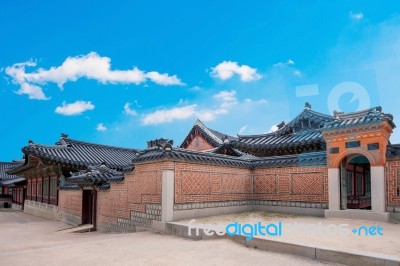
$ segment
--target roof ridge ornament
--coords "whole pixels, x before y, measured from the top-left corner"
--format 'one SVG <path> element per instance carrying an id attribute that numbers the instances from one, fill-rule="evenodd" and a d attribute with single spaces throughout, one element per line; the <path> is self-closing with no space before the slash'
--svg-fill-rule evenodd
<path id="1" fill-rule="evenodd" d="M 307 110 L 311 110 L 312 108 L 311 104 L 309 102 L 305 102 L 305 104 L 304 109 Z"/>

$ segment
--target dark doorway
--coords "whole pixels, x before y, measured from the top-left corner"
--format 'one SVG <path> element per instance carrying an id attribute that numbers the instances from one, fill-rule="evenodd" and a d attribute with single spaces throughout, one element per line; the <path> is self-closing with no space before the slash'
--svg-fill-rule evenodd
<path id="1" fill-rule="evenodd" d="M 341 179 L 342 209 L 364 209 L 371 210 L 371 179 L 370 164 L 367 158 L 363 156 L 354 156 L 351 158 L 347 158 L 342 164 L 341 175 Z"/>
<path id="2" fill-rule="evenodd" d="M 92 189 L 94 190 L 83 190 L 82 199 L 82 224 L 93 224 L 95 227 L 96 221 L 96 190 Z"/>

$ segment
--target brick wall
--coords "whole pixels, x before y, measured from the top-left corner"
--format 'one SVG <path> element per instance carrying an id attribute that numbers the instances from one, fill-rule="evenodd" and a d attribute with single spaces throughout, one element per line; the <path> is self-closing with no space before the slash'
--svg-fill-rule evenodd
<path id="1" fill-rule="evenodd" d="M 203 138 L 200 136 L 195 136 L 186 148 L 187 149 L 200 151 L 204 150 L 208 150 L 214 148 L 214 147 Z"/>
<path id="2" fill-rule="evenodd" d="M 251 170 L 247 169 L 240 169 L 232 167 L 201 165 L 190 163 L 175 163 L 175 204 L 188 203 L 231 201 L 263 200 L 286 201 L 291 201 L 315 203 L 328 203 L 328 190 L 327 169 L 324 167 L 296 167 L 264 169 Z"/>
<path id="3" fill-rule="evenodd" d="M 388 195 L 388 206 L 399 206 L 400 208 L 400 160 L 396 160 L 398 161 L 388 161 L 387 173 Z"/>
<path id="4" fill-rule="evenodd" d="M 114 183 L 108 191 L 99 191 L 97 195 L 97 222 L 99 230 L 108 231 L 136 231 L 136 226 L 143 227 L 150 227 L 152 220 L 161 220 L 161 179 L 163 166 L 162 162 L 137 165 L 134 171 L 126 174 L 124 183 Z"/>
<path id="5" fill-rule="evenodd" d="M 77 225 L 81 224 L 82 210 L 82 190 L 59 190 L 59 203 L 58 207 L 61 218 L 61 220 L 68 223 L 73 225 Z"/>

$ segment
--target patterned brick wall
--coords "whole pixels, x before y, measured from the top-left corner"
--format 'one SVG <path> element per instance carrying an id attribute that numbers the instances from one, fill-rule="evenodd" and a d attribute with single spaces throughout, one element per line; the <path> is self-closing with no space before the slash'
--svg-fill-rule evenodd
<path id="1" fill-rule="evenodd" d="M 328 203 L 328 177 L 327 168 L 323 167 L 287 167 L 285 168 L 279 168 L 257 169 L 254 172 L 254 180 L 256 182 L 256 177 L 260 178 L 264 177 L 264 180 L 268 180 L 264 185 L 265 189 L 259 189 L 250 197 L 255 200 L 267 200 L 290 201 L 307 202 L 324 203 Z M 256 183 L 254 182 L 254 188 L 256 188 Z"/>
<path id="2" fill-rule="evenodd" d="M 387 173 L 388 195 L 388 205 L 391 206 L 400 206 L 400 160 L 396 160 L 398 161 L 388 161 Z"/>
<path id="3" fill-rule="evenodd" d="M 124 183 L 113 183 L 108 191 L 99 191 L 97 201 L 98 212 L 97 219 L 98 226 L 100 230 L 111 231 L 132 231 L 135 226 L 147 227 L 151 224 L 151 220 L 160 220 L 161 214 L 156 211 L 154 205 L 160 206 L 161 202 L 161 182 L 162 170 L 169 165 L 162 162 L 153 163 L 137 165 L 134 171 L 126 174 Z"/>
<path id="4" fill-rule="evenodd" d="M 257 200 L 288 201 L 322 203 L 328 203 L 328 192 L 327 169 L 323 167 L 308 167 L 261 169 L 253 170 L 219 166 L 212 166 L 190 163 L 175 163 L 175 204 L 190 203 L 231 201 L 250 200 Z"/>
<path id="5" fill-rule="evenodd" d="M 195 136 L 189 144 L 186 149 L 195 150 L 199 151 L 206 150 L 214 148 L 213 146 L 200 136 Z"/>

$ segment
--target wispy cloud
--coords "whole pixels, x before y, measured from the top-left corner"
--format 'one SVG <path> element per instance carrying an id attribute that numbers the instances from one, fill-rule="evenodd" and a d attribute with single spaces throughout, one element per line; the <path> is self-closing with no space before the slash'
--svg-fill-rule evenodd
<path id="1" fill-rule="evenodd" d="M 239 76 L 241 81 L 246 82 L 254 81 L 258 80 L 262 77 L 261 75 L 257 73 L 257 69 L 255 68 L 251 68 L 251 67 L 247 65 L 243 65 L 239 66 L 237 62 L 227 61 L 223 61 L 223 62 L 212 68 L 211 75 L 212 76 L 216 78 L 218 78 L 222 80 L 227 80 L 231 78 L 235 75 Z"/>
<path id="2" fill-rule="evenodd" d="M 74 82 L 81 78 L 94 79 L 104 84 L 108 83 L 113 84 L 139 84 L 144 83 L 149 80 L 157 84 L 166 86 L 175 85 L 185 85 L 176 75 L 163 74 L 155 71 L 146 72 L 141 70 L 136 67 L 128 70 L 111 70 L 111 59 L 108 57 L 103 57 L 95 52 L 91 52 L 86 55 L 82 55 L 73 57 L 69 57 L 59 66 L 46 69 L 40 68 L 32 72 L 26 72 L 26 67 L 36 67 L 36 62 L 30 61 L 22 63 L 18 63 L 8 67 L 5 70 L 6 74 L 12 77 L 13 83 L 19 85 L 20 89 L 15 93 L 28 95 L 30 99 L 45 100 L 50 99 L 44 93 L 41 86 L 48 83 L 56 83 L 60 89 L 66 82 Z"/>
<path id="3" fill-rule="evenodd" d="M 238 134 L 243 134 L 247 129 L 248 125 L 245 125 L 239 129 Z"/>
<path id="4" fill-rule="evenodd" d="M 96 130 L 100 132 L 104 132 L 107 131 L 107 127 L 104 126 L 103 123 L 99 123 L 96 128 Z"/>
<path id="5" fill-rule="evenodd" d="M 196 117 L 204 121 L 209 121 L 214 120 L 220 115 L 224 115 L 228 113 L 230 108 L 234 105 L 238 103 L 236 96 L 236 91 L 233 90 L 229 91 L 222 91 L 212 96 L 219 104 L 214 108 L 202 108 L 195 104 L 188 105 L 181 107 L 175 107 L 168 109 L 165 108 L 154 112 L 143 115 L 142 120 L 142 125 L 150 125 L 166 123 L 178 120 L 183 120 Z M 178 104 L 182 104 L 181 100 Z"/>
<path id="6" fill-rule="evenodd" d="M 364 16 L 365 15 L 361 12 L 356 12 L 350 11 L 349 13 L 349 17 L 354 21 L 359 21 L 363 20 Z"/>
<path id="7" fill-rule="evenodd" d="M 190 105 L 182 107 L 177 107 L 169 109 L 164 109 L 156 111 L 152 113 L 147 114 L 143 117 L 142 122 L 143 125 L 148 125 L 165 123 L 170 122 L 177 120 L 181 120 L 186 119 L 192 117 L 196 114 L 196 111 L 197 105 L 195 104 L 191 105 Z"/>
<path id="8" fill-rule="evenodd" d="M 237 103 L 236 92 L 237 91 L 232 90 L 230 91 L 222 91 L 214 95 L 213 97 L 221 102 L 220 106 L 222 109 L 226 109 Z"/>
<path id="9" fill-rule="evenodd" d="M 88 110 L 92 110 L 96 107 L 89 101 L 76 101 L 76 102 L 68 104 L 64 101 L 61 106 L 58 106 L 55 110 L 56 113 L 61 115 L 70 116 L 79 115 Z"/>
<path id="10" fill-rule="evenodd" d="M 281 67 L 279 68 L 285 67 L 290 65 L 294 65 L 296 63 L 291 59 L 289 59 L 285 62 L 280 62 L 273 64 L 273 67 Z"/>
<path id="11" fill-rule="evenodd" d="M 137 112 L 135 110 L 131 109 L 131 105 L 133 104 L 129 103 L 125 103 L 124 107 L 124 111 L 127 115 L 136 116 L 137 114 Z"/>

